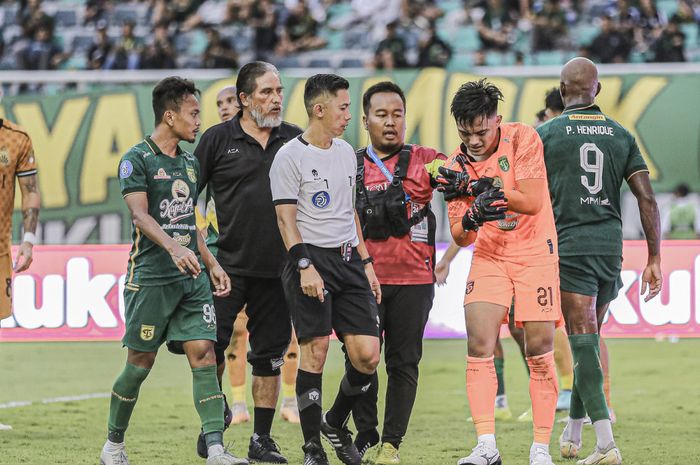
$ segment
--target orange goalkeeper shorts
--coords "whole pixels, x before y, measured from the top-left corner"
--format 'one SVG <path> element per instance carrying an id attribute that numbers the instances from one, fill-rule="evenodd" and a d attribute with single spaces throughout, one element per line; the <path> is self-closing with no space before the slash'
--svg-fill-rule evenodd
<path id="1" fill-rule="evenodd" d="M 561 307 L 561 302 L 559 286 L 558 263 L 554 262 L 549 264 L 532 266 L 497 260 L 483 255 L 475 255 L 472 260 L 471 267 L 468 279 L 464 304 L 479 302 L 493 303 L 508 308 L 514 303 L 514 317 L 517 326 L 522 326 L 522 322 L 533 321 L 555 321 L 559 327 L 564 323 Z M 508 323 L 508 313 L 503 322 Z"/>

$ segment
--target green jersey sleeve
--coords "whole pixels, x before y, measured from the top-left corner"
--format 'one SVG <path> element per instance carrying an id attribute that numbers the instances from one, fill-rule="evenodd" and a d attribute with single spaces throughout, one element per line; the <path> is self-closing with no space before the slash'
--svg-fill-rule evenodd
<path id="1" fill-rule="evenodd" d="M 136 192 L 148 192 L 146 166 L 143 157 L 130 151 L 122 157 L 119 166 L 119 178 L 120 188 L 122 196 Z"/>

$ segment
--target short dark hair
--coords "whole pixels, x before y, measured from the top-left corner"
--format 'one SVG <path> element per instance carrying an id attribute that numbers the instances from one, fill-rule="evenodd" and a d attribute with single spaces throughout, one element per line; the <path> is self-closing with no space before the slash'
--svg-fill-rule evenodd
<path id="1" fill-rule="evenodd" d="M 461 85 L 453 98 L 450 108 L 452 115 L 458 124 L 471 124 L 477 117 L 490 117 L 496 114 L 498 107 L 498 102 L 503 100 L 503 95 L 499 89 L 484 79 L 476 81 L 471 81 Z"/>
<path id="2" fill-rule="evenodd" d="M 279 71 L 273 64 L 262 61 L 254 61 L 246 64 L 239 70 L 236 81 L 237 97 L 240 107 L 244 108 L 240 98 L 241 93 L 248 95 L 252 94 L 256 89 L 256 79 L 268 72 L 273 72 L 279 76 Z"/>
<path id="3" fill-rule="evenodd" d="M 564 111 L 565 107 L 561 96 L 559 88 L 552 88 L 546 93 L 545 102 L 545 108 L 556 111 L 560 113 Z"/>
<path id="4" fill-rule="evenodd" d="M 378 93 L 394 93 L 400 96 L 403 103 L 405 112 L 406 106 L 406 98 L 401 88 L 396 84 L 390 81 L 383 81 L 369 87 L 364 94 L 362 99 L 363 111 L 366 116 L 369 111 L 372 96 Z"/>
<path id="5" fill-rule="evenodd" d="M 304 102 L 308 115 L 311 115 L 312 111 L 313 101 L 322 94 L 331 94 L 335 96 L 339 90 L 345 90 L 349 89 L 349 82 L 343 77 L 333 74 L 317 74 L 310 77 L 305 83 L 304 96 Z"/>
<path id="6" fill-rule="evenodd" d="M 679 197 L 685 197 L 690 193 L 690 189 L 687 183 L 682 183 L 675 187 L 674 193 Z"/>
<path id="7" fill-rule="evenodd" d="M 199 96 L 200 92 L 196 87 L 193 81 L 176 76 L 172 76 L 163 79 L 157 83 L 152 92 L 152 104 L 155 120 L 155 125 L 160 124 L 165 111 L 170 110 L 179 111 L 182 101 L 189 95 Z"/>

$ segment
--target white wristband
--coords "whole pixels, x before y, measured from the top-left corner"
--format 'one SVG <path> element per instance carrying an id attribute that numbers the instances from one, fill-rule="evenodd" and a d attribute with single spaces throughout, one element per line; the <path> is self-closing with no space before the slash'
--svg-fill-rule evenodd
<path id="1" fill-rule="evenodd" d="M 33 233 L 29 232 L 25 232 L 23 238 L 23 242 L 28 242 L 33 245 L 36 243 L 36 235 Z"/>

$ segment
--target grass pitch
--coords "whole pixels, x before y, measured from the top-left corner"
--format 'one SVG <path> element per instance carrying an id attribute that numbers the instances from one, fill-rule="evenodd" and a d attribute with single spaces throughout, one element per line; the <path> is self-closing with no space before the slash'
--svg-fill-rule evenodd
<path id="1" fill-rule="evenodd" d="M 110 392 L 113 380 L 122 368 L 126 354 L 117 343 L 0 343 L 0 405 L 18 401 L 32 401 L 31 406 L 0 408 L 0 423 L 11 424 L 14 430 L 0 432 L 0 465 L 28 464 L 97 464 L 100 450 L 105 438 L 109 399 L 105 398 L 42 404 L 42 399 Z M 700 465 L 700 356 L 700 340 L 682 340 L 676 344 L 646 340 L 609 340 L 612 368 L 613 403 L 618 419 L 614 429 L 626 465 Z M 465 391 L 464 366 L 465 345 L 463 341 L 426 341 L 418 395 L 407 437 L 401 449 L 402 465 L 453 464 L 475 444 L 473 426 L 465 420 L 469 415 Z M 143 388 L 125 440 L 132 465 L 204 464 L 193 449 L 199 427 L 191 396 L 191 376 L 185 358 L 172 355 L 163 350 Z M 510 421 L 497 424 L 497 435 L 504 464 L 527 464 L 532 425 Z M 514 342 L 508 340 L 503 342 L 506 352 L 506 386 L 510 404 L 515 417 L 529 407 L 526 372 Z M 293 465 L 302 463 L 300 427 L 275 420 L 272 433 Z M 324 405 L 329 406 L 337 390 L 342 368 L 339 345 L 333 344 L 324 379 Z M 233 426 L 225 435 L 225 441 L 232 442 L 235 454 L 245 454 L 252 424 Z M 576 463 L 558 458 L 557 438 L 564 426 L 557 422 L 552 440 L 552 452 L 557 464 Z M 593 428 L 585 427 L 583 451 L 589 452 L 594 444 Z M 331 463 L 340 464 L 326 443 Z M 384 392 L 385 380 L 382 376 L 380 398 Z"/>

